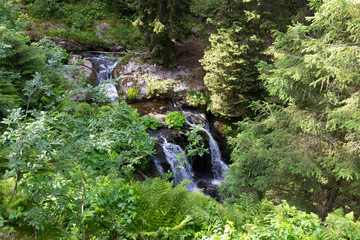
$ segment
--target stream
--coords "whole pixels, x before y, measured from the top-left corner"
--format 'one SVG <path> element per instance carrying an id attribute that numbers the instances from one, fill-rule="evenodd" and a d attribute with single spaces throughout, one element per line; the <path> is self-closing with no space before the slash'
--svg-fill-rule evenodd
<path id="1" fill-rule="evenodd" d="M 204 157 L 189 162 L 187 155 L 182 146 L 184 142 L 171 138 L 175 131 L 164 127 L 155 132 L 149 134 L 158 138 L 157 145 L 157 152 L 152 157 L 153 162 L 156 170 L 159 174 L 163 175 L 167 170 L 171 170 L 174 176 L 173 180 L 175 185 L 177 185 L 185 180 L 189 192 L 201 190 L 205 193 L 209 192 L 209 189 L 216 189 L 216 185 L 225 181 L 224 173 L 228 170 L 228 166 L 224 162 L 222 158 L 222 154 L 218 144 L 214 138 L 210 130 L 210 124 L 206 118 L 205 114 L 195 110 L 183 110 L 181 106 L 178 102 L 166 101 L 150 101 L 150 100 L 129 104 L 138 111 L 140 116 L 146 115 L 163 116 L 173 111 L 179 111 L 186 117 L 186 123 L 190 126 L 197 125 L 201 125 L 201 130 L 205 133 L 208 138 L 208 145 L 210 154 Z M 119 96 L 115 85 L 106 81 L 113 78 L 113 71 L 120 59 L 118 58 L 103 54 L 98 54 L 84 53 L 83 56 L 88 57 L 95 69 L 97 84 L 103 84 L 106 90 L 106 94 L 110 102 L 114 102 Z"/>
<path id="2" fill-rule="evenodd" d="M 89 57 L 89 61 L 93 64 L 96 71 L 96 82 L 99 86 L 99 84 L 103 84 L 105 88 L 106 95 L 111 103 L 115 102 L 115 100 L 119 98 L 118 92 L 114 84 L 112 83 L 107 82 L 105 81 L 113 78 L 113 71 L 120 59 L 114 56 L 103 54 L 92 54 L 88 52 L 82 54 L 83 56 L 88 57 Z"/>
<path id="3" fill-rule="evenodd" d="M 212 183 L 216 185 L 220 183 L 225 181 L 224 174 L 228 170 L 228 166 L 223 162 L 220 149 L 217 143 L 210 132 L 209 123 L 205 118 L 204 121 L 205 119 L 204 125 L 206 126 L 199 128 L 206 133 L 209 138 L 209 147 L 211 155 L 212 171 L 214 175 L 214 180 L 213 178 Z M 192 126 L 196 125 L 200 125 L 193 122 L 192 121 L 192 117 L 199 113 L 185 113 L 183 110 L 182 112 L 185 116 L 186 121 L 188 125 Z"/>

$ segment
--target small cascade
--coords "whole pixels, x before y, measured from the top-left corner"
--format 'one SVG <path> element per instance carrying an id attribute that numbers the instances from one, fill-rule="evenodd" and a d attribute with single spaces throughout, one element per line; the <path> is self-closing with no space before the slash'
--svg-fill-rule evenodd
<path id="1" fill-rule="evenodd" d="M 162 165 L 161 167 L 161 160 L 155 155 L 153 155 L 152 158 L 153 161 L 156 169 L 158 173 L 160 173 L 162 176 L 164 172 Z"/>
<path id="2" fill-rule="evenodd" d="M 200 128 L 202 130 L 208 135 L 209 139 L 209 146 L 211 155 L 212 171 L 214 175 L 214 179 L 213 179 L 212 183 L 216 185 L 220 183 L 225 181 L 223 174 L 228 170 L 228 166 L 222 161 L 221 152 L 219 147 L 217 143 L 214 139 L 210 131 L 209 126 L 209 125 L 206 119 L 201 117 L 202 116 L 196 116 L 200 114 L 191 113 L 189 114 L 185 112 L 183 112 L 185 116 L 187 124 L 192 125 L 190 126 L 196 125 L 200 125 L 193 122 L 195 121 L 193 120 L 198 121 L 199 119 L 203 121 L 205 126 Z"/>
<path id="3" fill-rule="evenodd" d="M 217 143 L 212 136 L 209 130 L 210 129 L 201 128 L 209 137 L 209 145 L 211 156 L 212 165 L 212 169 L 214 174 L 214 179 L 212 183 L 217 184 L 226 180 L 223 176 L 223 174 L 228 170 L 228 166 L 222 161 L 221 152 Z"/>
<path id="4" fill-rule="evenodd" d="M 175 176 L 174 179 L 174 184 L 177 185 L 183 181 L 183 180 L 187 179 L 191 181 L 188 185 L 188 191 L 190 192 L 195 191 L 199 189 L 193 181 L 194 175 L 191 166 L 188 162 L 186 155 L 183 149 L 178 145 L 171 143 L 167 142 L 166 138 L 162 136 L 163 143 L 159 143 L 163 150 L 167 161 L 170 165 L 170 167 Z M 162 168 L 158 160 L 153 158 L 156 167 L 158 171 L 162 171 Z M 180 159 L 181 161 L 177 160 Z"/>
<path id="5" fill-rule="evenodd" d="M 93 54 L 89 59 L 95 66 L 98 70 L 96 73 L 97 79 L 96 77 L 97 84 L 102 84 L 102 80 L 107 80 L 112 78 L 112 73 L 113 71 L 120 59 L 110 56 L 110 57 L 104 54 L 94 56 Z M 110 83 L 105 83 L 104 86 L 106 90 L 106 94 L 110 101 L 113 102 L 120 97 L 119 96 L 116 88 L 114 84 Z"/>

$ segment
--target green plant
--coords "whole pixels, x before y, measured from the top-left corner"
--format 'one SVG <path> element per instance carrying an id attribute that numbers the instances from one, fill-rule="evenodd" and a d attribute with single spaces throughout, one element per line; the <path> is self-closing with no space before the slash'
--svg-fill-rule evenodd
<path id="1" fill-rule="evenodd" d="M 159 79 L 155 79 L 155 77 L 153 76 L 148 76 L 146 80 L 146 81 L 148 85 L 148 93 L 147 91 L 148 98 L 155 97 L 153 96 L 159 97 L 167 92 L 171 86 L 172 86 L 176 83 L 174 80 L 170 79 L 162 79 L 164 80 Z"/>
<path id="2" fill-rule="evenodd" d="M 35 0 L 33 3 L 28 6 L 29 11 L 31 15 L 38 17 L 38 18 L 49 19 L 52 17 L 59 17 L 60 15 L 61 3 L 57 3 L 59 2 L 55 0 Z"/>
<path id="3" fill-rule="evenodd" d="M 100 112 L 111 112 L 113 109 L 114 108 L 110 105 L 105 105 L 100 107 Z"/>
<path id="4" fill-rule="evenodd" d="M 188 92 L 186 95 L 186 98 L 187 100 L 190 104 L 192 106 L 204 108 L 208 107 L 207 106 L 210 102 L 210 93 L 209 91 L 201 92 L 196 91 L 192 92 Z"/>
<path id="5" fill-rule="evenodd" d="M 160 127 L 161 127 L 161 123 L 155 118 L 151 116 L 146 116 L 148 117 L 141 117 L 140 120 L 141 124 L 144 125 L 147 129 L 156 130 Z"/>
<path id="6" fill-rule="evenodd" d="M 130 51 L 126 52 L 126 54 L 122 56 L 119 62 L 119 64 L 125 65 L 126 64 L 133 58 L 135 57 L 135 53 L 133 51 Z"/>
<path id="7" fill-rule="evenodd" d="M 53 103 L 60 99 L 61 86 L 63 82 L 63 78 L 60 73 L 64 68 L 63 62 L 67 56 L 65 51 L 48 40 L 44 39 L 36 43 L 30 43 L 30 38 L 26 36 L 25 32 L 12 29 L 8 29 L 4 27 L 0 27 L 0 84 L 3 88 L 0 92 L 0 101 L 6 101 L 6 103 L 0 107 L 1 116 L 6 110 L 11 108 L 10 103 L 15 107 L 20 106 L 26 106 L 27 109 L 36 108 L 44 109 L 49 106 L 50 101 Z"/>
<path id="8" fill-rule="evenodd" d="M 90 116 L 94 115 L 94 110 L 89 103 L 84 102 L 77 104 L 77 105 L 75 109 L 76 113 L 74 114 L 80 117 L 84 117 L 86 118 Z"/>
<path id="9" fill-rule="evenodd" d="M 227 180 L 231 185 L 226 189 L 234 196 L 240 192 L 249 191 L 261 198 L 269 193 L 277 198 L 285 199 L 299 207 L 317 212 L 323 220 L 331 210 L 344 204 L 351 210 L 359 211 L 359 201 L 353 201 L 360 193 L 357 184 L 360 178 L 360 170 L 357 143 L 360 137 L 359 92 L 359 68 L 354 62 L 360 58 L 354 51 L 359 51 L 360 42 L 358 37 L 350 38 L 351 30 L 359 27 L 360 6 L 354 2 L 341 0 L 331 0 L 323 2 L 309 24 L 293 24 L 286 33 L 274 32 L 276 38 L 272 52 L 277 57 L 272 65 L 261 62 L 260 67 L 262 83 L 269 93 L 278 100 L 280 104 L 253 102 L 252 108 L 258 117 L 254 119 L 247 119 L 239 123 L 240 129 L 239 134 L 227 140 L 233 149 L 231 156 L 233 164 L 229 168 Z M 331 20 L 331 27 L 326 23 Z"/>
<path id="10" fill-rule="evenodd" d="M 203 131 L 201 130 L 202 126 L 200 125 L 195 125 L 190 127 L 191 130 L 185 133 L 185 134 L 187 137 L 190 144 L 186 147 L 187 156 L 194 156 L 198 155 L 199 156 L 203 156 L 204 154 L 209 152 L 209 150 L 205 147 L 204 143 L 203 138 L 199 133 L 199 131 Z"/>
<path id="11" fill-rule="evenodd" d="M 121 238 L 129 239 L 128 232 L 124 229 L 131 226 L 136 211 L 134 204 L 136 200 L 133 194 L 134 190 L 128 187 L 122 178 L 132 172 L 136 165 L 145 164 L 148 156 L 153 153 L 153 139 L 145 132 L 145 128 L 139 124 L 137 113 L 123 102 L 113 105 L 113 111 L 100 111 L 98 115 L 91 114 L 87 117 L 79 118 L 73 108 L 58 112 L 43 112 L 33 111 L 27 115 L 19 109 L 12 111 L 3 123 L 10 127 L 0 136 L 1 144 L 7 147 L 7 151 L 1 153 L 9 162 L 7 170 L 12 171 L 4 179 L 13 179 L 6 199 L 12 212 L 4 217 L 0 211 L 0 225 L 4 223 L 21 228 L 25 231 L 35 231 L 41 239 L 48 239 L 46 235 L 56 236 L 61 235 L 68 239 L 74 235 L 76 239 L 83 238 L 87 235 L 102 236 L 109 236 L 113 239 Z M 86 113 L 91 112 L 89 103 L 80 103 Z M 3 200 L 0 188 L 0 201 Z M 111 187 L 117 188 L 110 191 Z M 14 204 L 20 205 L 19 209 Z"/>
<path id="12" fill-rule="evenodd" d="M 159 64 L 169 67 L 175 66 L 176 50 L 173 39 L 179 42 L 184 41 L 186 38 L 187 32 L 189 28 L 190 14 L 190 0 L 183 0 L 175 1 L 165 0 L 161 1 L 153 0 L 139 0 L 135 1 L 138 12 L 138 18 L 134 23 L 139 29 L 143 35 L 151 57 Z"/>
<path id="13" fill-rule="evenodd" d="M 166 115 L 165 120 L 169 128 L 174 128 L 172 129 L 180 130 L 185 124 L 186 126 L 186 121 L 184 116 L 179 112 L 177 110 Z"/>
<path id="14" fill-rule="evenodd" d="M 131 101 L 137 99 L 137 98 L 140 94 L 140 92 L 139 88 L 135 85 L 135 86 L 129 88 L 127 94 L 126 99 L 127 97 L 127 100 Z"/>
<path id="15" fill-rule="evenodd" d="M 195 193 L 188 193 L 184 183 L 178 185 L 174 188 L 172 182 L 168 182 L 164 179 L 158 178 L 150 179 L 150 178 L 145 181 L 136 183 L 138 199 L 137 203 L 138 215 L 136 223 L 137 231 L 146 236 L 144 239 L 194 239 L 192 235 L 192 228 L 194 224 L 190 215 L 195 209 L 204 207 L 212 199 Z"/>

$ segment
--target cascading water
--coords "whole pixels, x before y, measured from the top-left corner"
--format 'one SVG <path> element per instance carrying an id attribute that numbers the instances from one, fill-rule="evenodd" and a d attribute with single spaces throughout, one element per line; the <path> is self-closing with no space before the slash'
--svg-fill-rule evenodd
<path id="1" fill-rule="evenodd" d="M 156 169 L 158 173 L 160 173 L 162 176 L 164 172 L 162 165 L 161 167 L 161 160 L 155 155 L 153 155 L 152 158 L 153 161 Z"/>
<path id="2" fill-rule="evenodd" d="M 171 143 L 167 142 L 166 137 L 160 136 L 163 141 L 162 143 L 159 143 L 163 150 L 167 161 L 170 165 L 170 167 L 175 176 L 174 177 L 174 184 L 177 185 L 186 179 L 191 181 L 187 186 L 189 192 L 195 191 L 199 189 L 193 181 L 194 175 L 191 166 L 188 162 L 186 155 L 183 149 L 178 145 Z M 162 167 L 157 160 L 153 158 L 156 167 L 158 171 L 162 171 Z"/>
<path id="3" fill-rule="evenodd" d="M 105 80 L 111 79 L 112 77 L 112 73 L 113 71 L 120 59 L 110 56 L 110 57 L 104 54 L 94 56 L 93 54 L 89 59 L 95 66 L 98 70 L 96 73 L 97 79 L 96 77 L 97 84 L 101 84 Z M 110 101 L 113 102 L 120 97 L 119 96 L 116 88 L 114 84 L 110 83 L 105 83 L 104 86 L 106 90 L 106 94 Z"/>
<path id="4" fill-rule="evenodd" d="M 214 178 L 212 182 L 214 184 L 218 184 L 221 182 L 225 181 L 223 174 L 228 170 L 228 166 L 222 161 L 221 152 L 219 147 L 217 143 L 214 139 L 210 131 L 207 120 L 204 125 L 206 126 L 199 128 L 202 130 L 208 135 L 209 139 L 209 146 L 211 155 L 212 171 L 214 175 Z M 187 114 L 189 113 L 182 112 L 186 114 L 185 115 L 187 124 L 192 125 L 190 126 L 198 125 L 200 124 L 196 124 L 191 120 L 191 116 L 192 117 L 202 118 L 193 113 Z"/>
<path id="5" fill-rule="evenodd" d="M 226 180 L 223 176 L 223 174 L 228 170 L 228 166 L 222 161 L 221 152 L 217 143 L 212 136 L 209 130 L 204 128 L 200 128 L 209 136 L 209 145 L 211 156 L 212 168 L 214 175 L 214 179 L 212 183 L 217 184 Z"/>

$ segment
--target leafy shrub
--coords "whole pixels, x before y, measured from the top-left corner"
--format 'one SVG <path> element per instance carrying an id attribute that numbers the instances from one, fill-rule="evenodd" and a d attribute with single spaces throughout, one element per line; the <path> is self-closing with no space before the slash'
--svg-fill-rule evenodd
<path id="1" fill-rule="evenodd" d="M 57 58 L 58 64 L 64 63 L 64 64 L 68 62 L 70 58 L 69 54 L 66 51 L 66 50 L 61 47 L 47 38 L 42 38 L 38 43 L 34 43 L 34 45 L 39 46 L 39 47 L 41 51 L 45 56 L 48 61 L 52 61 L 57 60 L 53 58 Z"/>
<path id="2" fill-rule="evenodd" d="M 186 94 L 186 98 L 190 105 L 197 107 L 206 107 L 210 102 L 210 95 L 209 91 L 201 92 L 197 92 L 198 91 L 194 92 L 189 92 Z"/>
<path id="3" fill-rule="evenodd" d="M 185 117 L 179 112 L 177 110 L 166 115 L 165 120 L 169 128 L 173 128 L 174 129 L 179 130 L 186 124 Z"/>
<path id="4" fill-rule="evenodd" d="M 141 124 L 144 125 L 147 129 L 156 130 L 160 127 L 161 127 L 161 123 L 155 118 L 151 116 L 146 116 L 148 117 L 141 117 L 140 120 Z"/>
<path id="5" fill-rule="evenodd" d="M 148 87 L 148 98 L 154 97 L 154 96 L 158 97 L 161 95 L 165 94 L 170 88 L 172 86 L 176 83 L 174 80 L 170 79 L 163 79 L 165 80 L 158 79 L 154 79 L 153 76 L 149 76 L 146 81 L 147 81 Z"/>
<path id="6" fill-rule="evenodd" d="M 94 23 L 94 21 L 104 19 L 106 14 L 105 5 L 100 2 L 93 2 L 91 3 L 75 5 L 64 5 L 60 10 L 62 16 L 64 21 L 68 27 L 79 29 L 86 29 L 92 27 Z"/>
<path id="7" fill-rule="evenodd" d="M 190 127 L 191 130 L 185 133 L 190 143 L 186 148 L 187 157 L 188 156 L 195 156 L 197 155 L 201 157 L 202 156 L 206 153 L 209 153 L 209 151 L 205 146 L 203 138 L 199 132 L 203 130 L 200 129 L 204 126 L 199 125 L 195 125 Z"/>
<path id="8" fill-rule="evenodd" d="M 61 6 L 56 0 L 36 0 L 28 7 L 31 15 L 41 18 L 45 19 L 49 19 L 52 17 L 59 17 Z"/>
<path id="9" fill-rule="evenodd" d="M 26 36 L 25 32 L 3 27 L 0 30 L 0 105 L 0 117 L 7 115 L 7 109 L 15 107 L 22 107 L 27 103 L 27 109 L 36 108 L 42 109 L 51 101 L 55 102 L 60 98 L 56 97 L 61 94 L 61 86 L 63 81 L 63 77 L 60 72 L 63 67 L 62 61 L 65 60 L 66 55 L 65 51 L 48 40 L 42 40 L 37 43 L 30 43 L 30 38 Z M 0 16 L 2 10 L 0 5 Z"/>
<path id="10" fill-rule="evenodd" d="M 131 101 L 136 99 L 140 94 L 140 91 L 138 87 L 136 86 L 129 88 L 127 94 L 127 99 Z"/>
<path id="11" fill-rule="evenodd" d="M 91 116 L 94 112 L 94 111 L 89 103 L 84 102 L 77 104 L 75 111 L 76 109 L 76 115 L 80 117 L 82 117 Z"/>
<path id="12" fill-rule="evenodd" d="M 113 109 L 114 108 L 108 105 L 105 105 L 100 108 L 100 112 L 111 112 Z"/>

